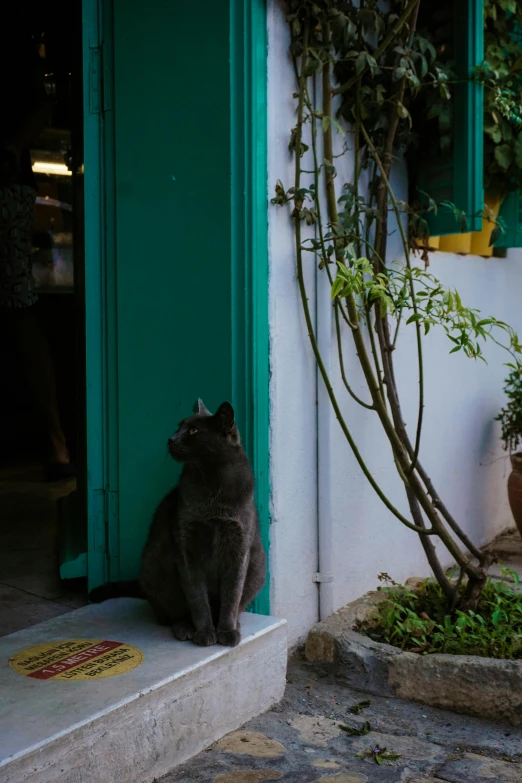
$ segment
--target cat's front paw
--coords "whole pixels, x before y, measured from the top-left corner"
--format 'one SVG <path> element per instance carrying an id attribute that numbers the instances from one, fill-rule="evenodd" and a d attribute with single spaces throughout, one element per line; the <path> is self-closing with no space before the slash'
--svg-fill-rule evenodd
<path id="1" fill-rule="evenodd" d="M 235 647 L 239 644 L 241 637 L 239 629 L 235 630 L 217 630 L 217 642 L 222 645 L 231 647 Z"/>
<path id="2" fill-rule="evenodd" d="M 216 644 L 216 632 L 213 630 L 206 630 L 204 631 L 195 631 L 192 638 L 193 643 L 199 646 L 210 646 Z"/>
<path id="3" fill-rule="evenodd" d="M 194 628 L 192 624 L 186 621 L 177 621 L 172 626 L 172 630 L 174 635 L 177 640 L 183 641 L 192 640 L 194 635 Z"/>

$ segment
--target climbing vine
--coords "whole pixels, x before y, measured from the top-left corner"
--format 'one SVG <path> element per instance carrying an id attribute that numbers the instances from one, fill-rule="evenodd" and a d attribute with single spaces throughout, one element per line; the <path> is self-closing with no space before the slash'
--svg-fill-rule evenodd
<path id="1" fill-rule="evenodd" d="M 278 180 L 273 204 L 290 207 L 294 228 L 297 278 L 309 339 L 335 415 L 366 479 L 393 516 L 419 536 L 432 571 L 452 609 L 476 609 L 492 558 L 473 543 L 449 511 L 420 461 L 425 395 L 423 340 L 432 328 L 441 328 L 448 337 L 451 352 L 461 352 L 474 359 L 484 359 L 482 347 L 488 340 L 508 351 L 510 365 L 518 368 L 522 349 L 515 331 L 505 323 L 465 306 L 457 291 L 444 287 L 414 255 L 411 227 L 425 223 L 425 215 L 398 198 L 389 180 L 393 161 L 419 146 L 418 108 L 436 122 L 438 145 L 451 148 L 451 125 L 454 73 L 441 41 L 451 2 L 437 3 L 439 24 L 433 26 L 428 0 L 390 0 L 385 9 L 375 0 L 362 0 L 355 5 L 347 0 L 289 0 L 287 19 L 291 32 L 291 53 L 295 74 L 296 125 L 289 133 L 289 146 L 295 161 L 295 176 L 291 187 Z M 355 440 L 319 348 L 305 282 L 305 265 L 315 263 L 330 280 L 341 379 L 346 393 L 377 417 L 390 445 L 390 457 L 404 486 L 410 514 L 401 514 L 373 476 Z M 418 381 L 418 410 L 412 433 L 406 428 L 394 365 L 394 352 L 404 329 L 414 329 Z M 366 396 L 356 394 L 344 364 L 343 352 L 346 336 L 351 339 L 365 381 Z M 432 539 L 439 539 L 460 568 L 460 577 L 453 581 L 443 569 Z M 388 245 L 390 215 L 401 238 L 402 258 L 389 260 Z M 342 173 L 348 155 L 354 171 L 343 183 Z M 314 227 L 313 237 L 302 226 Z M 437 209 L 428 197 L 428 209 Z"/>

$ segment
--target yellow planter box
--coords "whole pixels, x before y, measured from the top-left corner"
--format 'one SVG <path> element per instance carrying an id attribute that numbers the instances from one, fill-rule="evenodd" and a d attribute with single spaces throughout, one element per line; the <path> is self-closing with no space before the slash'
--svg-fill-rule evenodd
<path id="1" fill-rule="evenodd" d="M 416 240 L 417 246 L 422 248 L 426 247 L 431 251 L 439 249 L 440 237 L 430 237 L 427 239 L 420 239 Z"/>
<path id="2" fill-rule="evenodd" d="M 485 194 L 485 209 L 483 214 L 482 229 L 480 232 L 473 232 L 471 236 L 471 253 L 485 257 L 491 257 L 494 249 L 490 242 L 492 232 L 496 226 L 496 219 L 499 213 L 503 198 L 496 196 Z"/>
<path id="3" fill-rule="evenodd" d="M 448 252 L 462 254 L 469 254 L 471 249 L 471 244 L 472 234 L 470 232 L 456 234 L 443 236 L 440 237 L 439 249 L 443 252 Z"/>

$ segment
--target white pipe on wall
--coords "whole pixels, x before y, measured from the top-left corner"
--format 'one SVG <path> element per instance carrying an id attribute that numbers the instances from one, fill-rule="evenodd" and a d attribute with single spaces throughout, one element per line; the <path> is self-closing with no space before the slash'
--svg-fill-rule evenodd
<path id="1" fill-rule="evenodd" d="M 331 403 L 322 376 L 316 365 L 317 415 L 317 525 L 318 571 L 314 576 L 319 592 L 319 619 L 323 620 L 334 612 L 333 588 L 333 533 L 331 483 Z M 319 269 L 316 262 L 315 301 L 315 330 L 318 346 L 326 372 L 331 379 L 332 375 L 331 359 L 334 320 L 329 280 L 324 271 Z M 317 106 L 322 104 L 321 81 L 316 78 L 314 86 L 314 99 Z M 327 216 L 327 207 L 324 191 L 320 187 L 319 194 L 322 214 Z M 320 159 L 322 159 L 322 133 L 317 133 L 317 142 Z"/>
<path id="2" fill-rule="evenodd" d="M 321 620 L 331 615 L 334 610 L 333 589 L 333 531 L 331 493 L 331 440 L 330 436 L 331 420 L 331 405 L 323 379 L 317 367 L 317 466 L 318 566 L 319 570 L 315 577 L 319 591 L 319 616 Z M 331 377 L 331 359 L 334 319 L 329 281 L 324 271 L 316 268 L 316 333 L 319 350 L 327 373 Z"/>

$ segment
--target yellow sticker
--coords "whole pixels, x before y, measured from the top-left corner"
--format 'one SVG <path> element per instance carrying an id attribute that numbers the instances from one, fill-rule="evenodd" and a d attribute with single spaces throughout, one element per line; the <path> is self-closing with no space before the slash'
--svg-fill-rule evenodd
<path id="1" fill-rule="evenodd" d="M 48 642 L 23 649 L 10 658 L 9 665 L 15 672 L 38 680 L 85 681 L 115 676 L 131 671 L 143 662 L 145 656 L 136 648 L 122 642 L 102 640 L 83 639 Z"/>

